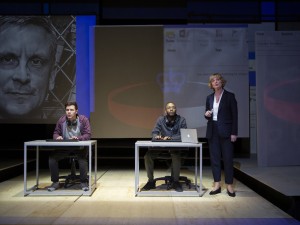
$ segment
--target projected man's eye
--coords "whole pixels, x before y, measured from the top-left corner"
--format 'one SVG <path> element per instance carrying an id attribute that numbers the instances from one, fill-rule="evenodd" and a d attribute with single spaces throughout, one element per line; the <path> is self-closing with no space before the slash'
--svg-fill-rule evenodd
<path id="1" fill-rule="evenodd" d="M 10 69 L 15 67 L 19 64 L 19 60 L 18 59 L 15 55 L 11 54 L 6 54 L 8 55 L 0 55 L 0 67 L 4 69 Z"/>
<path id="2" fill-rule="evenodd" d="M 35 58 L 30 58 L 30 59 L 27 64 L 28 68 L 31 70 L 37 70 L 41 69 L 46 65 L 48 61 L 47 60 L 40 57 L 33 57 Z"/>

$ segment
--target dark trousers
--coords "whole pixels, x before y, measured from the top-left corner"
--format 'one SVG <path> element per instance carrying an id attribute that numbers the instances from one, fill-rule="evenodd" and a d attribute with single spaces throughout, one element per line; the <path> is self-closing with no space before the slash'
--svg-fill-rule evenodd
<path id="1" fill-rule="evenodd" d="M 59 180 L 59 167 L 58 162 L 63 159 L 70 157 L 73 153 L 75 155 L 78 161 L 80 174 L 80 180 L 83 184 L 83 182 L 87 182 L 87 176 L 88 164 L 87 159 L 88 149 L 86 148 L 78 149 L 74 150 L 74 148 L 70 149 L 68 148 L 63 150 L 60 150 L 62 149 L 52 151 L 49 157 L 49 165 L 51 176 L 51 181 L 54 182 L 58 182 Z"/>
<path id="2" fill-rule="evenodd" d="M 211 165 L 214 182 L 220 182 L 221 180 L 221 171 L 222 167 L 221 160 L 223 158 L 225 181 L 226 184 L 232 184 L 233 182 L 233 145 L 230 137 L 226 138 L 220 137 L 218 131 L 217 122 L 213 122 L 213 131 L 212 136 L 209 140 L 208 138 Z"/>
<path id="3" fill-rule="evenodd" d="M 144 157 L 145 169 L 146 167 L 147 174 L 149 181 L 153 181 L 154 179 L 154 160 L 160 156 L 162 154 L 167 152 L 169 150 L 156 150 L 152 149 L 147 151 Z M 172 162 L 172 176 L 174 181 L 179 181 L 180 172 L 181 162 L 181 151 L 179 150 L 170 150 L 169 152 L 171 156 Z"/>

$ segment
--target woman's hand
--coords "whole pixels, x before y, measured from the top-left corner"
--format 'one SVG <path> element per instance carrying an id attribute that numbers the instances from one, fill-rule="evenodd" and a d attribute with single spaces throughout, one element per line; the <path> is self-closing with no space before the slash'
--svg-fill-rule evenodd
<path id="1" fill-rule="evenodd" d="M 205 116 L 207 117 L 211 117 L 213 113 L 213 110 L 209 110 L 205 112 Z"/>
<path id="2" fill-rule="evenodd" d="M 235 142 L 237 139 L 237 135 L 231 135 L 231 142 Z"/>

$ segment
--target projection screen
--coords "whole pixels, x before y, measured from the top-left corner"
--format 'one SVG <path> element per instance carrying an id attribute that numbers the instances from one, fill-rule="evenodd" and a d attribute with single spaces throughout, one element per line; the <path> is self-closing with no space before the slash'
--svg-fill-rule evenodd
<path id="1" fill-rule="evenodd" d="M 91 122 L 93 126 L 93 138 L 149 138 L 157 117 L 163 113 L 164 104 L 169 101 L 174 101 L 178 107 L 178 114 L 186 117 L 188 127 L 197 128 L 199 137 L 204 137 L 206 128 L 206 122 L 204 118 L 204 108 L 206 96 L 212 92 L 207 85 L 209 75 L 216 72 L 222 73 L 227 81 L 226 89 L 235 93 L 238 102 L 239 114 L 239 137 L 249 137 L 249 98 L 247 28 L 230 26 L 214 27 L 173 26 L 169 27 L 157 26 L 96 26 L 94 30 L 95 44 L 94 53 L 95 57 L 95 110 L 91 114 Z"/>
<path id="2" fill-rule="evenodd" d="M 257 134 L 258 166 L 277 166 L 300 165 L 300 145 L 299 141 L 300 131 L 300 119 L 299 115 L 300 105 L 300 96 L 298 93 L 300 81 L 299 75 L 300 71 L 299 61 L 300 62 L 300 31 L 261 31 L 256 33 L 256 57 L 257 79 Z"/>

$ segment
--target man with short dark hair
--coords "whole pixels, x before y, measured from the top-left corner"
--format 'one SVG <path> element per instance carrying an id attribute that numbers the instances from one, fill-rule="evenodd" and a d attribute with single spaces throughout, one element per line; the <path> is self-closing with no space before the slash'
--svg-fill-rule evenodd
<path id="1" fill-rule="evenodd" d="M 65 105 L 65 114 L 57 122 L 53 135 L 53 140 L 76 139 L 82 141 L 86 140 L 90 140 L 91 136 L 91 129 L 90 125 L 89 120 L 86 116 L 78 114 L 78 106 L 76 102 L 67 102 Z M 88 153 L 87 148 L 83 148 L 75 149 L 72 147 L 67 148 L 69 149 L 54 151 L 49 155 L 49 169 L 50 167 L 52 186 L 48 187 L 48 191 L 53 191 L 60 187 L 59 178 L 59 172 L 58 161 L 69 156 L 72 153 L 76 155 L 78 160 L 80 173 L 80 177 L 81 187 L 83 191 L 88 191 L 87 178 L 87 155 Z"/>

